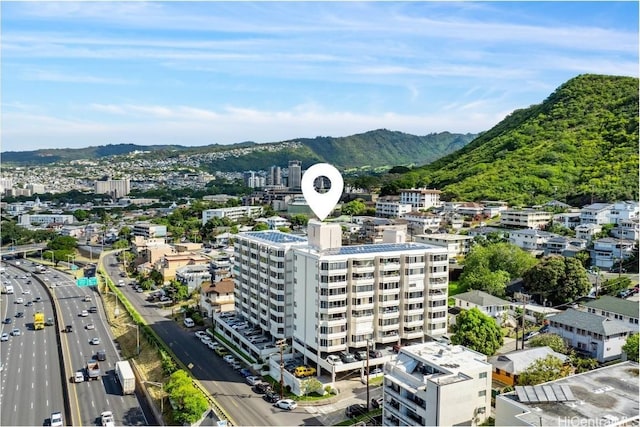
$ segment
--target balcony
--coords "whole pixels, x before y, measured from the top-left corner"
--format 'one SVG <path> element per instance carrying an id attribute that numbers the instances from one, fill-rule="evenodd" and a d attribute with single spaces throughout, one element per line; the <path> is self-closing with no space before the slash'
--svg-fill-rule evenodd
<path id="1" fill-rule="evenodd" d="M 398 332 L 400 327 L 398 323 L 394 324 L 390 324 L 386 325 L 379 326 L 381 325 L 376 326 L 377 330 L 383 333 L 388 333 L 393 331 Z"/>

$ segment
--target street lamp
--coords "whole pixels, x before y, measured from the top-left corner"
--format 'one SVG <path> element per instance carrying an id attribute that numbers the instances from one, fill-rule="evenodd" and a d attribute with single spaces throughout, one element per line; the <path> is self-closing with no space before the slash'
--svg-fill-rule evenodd
<path id="1" fill-rule="evenodd" d="M 48 250 L 43 252 L 46 253 L 51 252 L 52 262 L 54 265 L 55 267 L 55 252 L 52 250 Z"/>
<path id="2" fill-rule="evenodd" d="M 286 344 L 286 340 L 282 339 L 281 339 L 276 342 L 276 344 L 280 350 L 280 397 L 281 401 L 283 399 L 284 385 L 284 368 L 283 349 Z"/>
<path id="3" fill-rule="evenodd" d="M 124 325 L 137 328 L 136 329 L 136 336 L 137 348 L 136 346 L 137 351 L 137 355 L 141 354 L 140 353 L 140 349 L 139 330 L 139 325 L 137 324 L 124 323 Z"/>

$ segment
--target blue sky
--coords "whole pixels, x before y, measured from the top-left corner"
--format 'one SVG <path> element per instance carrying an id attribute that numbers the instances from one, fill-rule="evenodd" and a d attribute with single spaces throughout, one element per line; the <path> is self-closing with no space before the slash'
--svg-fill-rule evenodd
<path id="1" fill-rule="evenodd" d="M 638 76 L 638 2 L 137 2 L 1 2 L 2 152 L 47 148 L 75 148 L 116 143 L 201 145 L 244 142 L 274 142 L 302 137 L 345 136 L 381 128 L 421 135 L 444 131 L 467 133 L 488 130 L 514 110 L 540 103 L 561 84 L 582 73 Z"/>

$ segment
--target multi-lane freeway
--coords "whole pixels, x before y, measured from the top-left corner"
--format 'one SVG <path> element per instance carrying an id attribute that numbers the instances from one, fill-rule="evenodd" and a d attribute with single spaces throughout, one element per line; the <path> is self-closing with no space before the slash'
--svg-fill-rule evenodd
<path id="1" fill-rule="evenodd" d="M 0 400 L 2 408 L 0 412 L 0 425 L 42 425 L 48 421 L 52 412 L 64 412 L 62 377 L 55 326 L 49 326 L 39 330 L 33 330 L 33 314 L 37 311 L 44 312 L 45 318 L 53 318 L 52 302 L 44 289 L 39 282 L 23 271 L 9 264 L 3 264 L 4 270 L 0 276 L 2 281 L 3 289 L 8 285 L 13 287 L 15 294 L 3 294 L 0 309 L 3 322 L 0 332 L 9 334 L 8 340 L 0 342 L 2 371 L 0 375 Z M 11 335 L 12 329 L 18 329 L 21 335 Z M 23 313 L 23 317 L 16 317 L 18 313 Z M 5 319 L 9 319 L 12 323 L 4 323 Z M 23 303 L 17 303 L 21 297 Z"/>
<path id="2" fill-rule="evenodd" d="M 3 383 L 2 400 L 2 425 L 41 425 L 48 422 L 51 412 L 60 411 L 64 413 L 62 380 L 67 381 L 71 420 L 64 419 L 64 423 L 79 425 L 101 425 L 100 412 L 107 410 L 113 411 L 115 425 L 148 425 L 136 395 L 123 395 L 114 372 L 115 363 L 119 357 L 104 316 L 98 294 L 93 287 L 78 287 L 73 277 L 52 268 L 41 274 L 33 274 L 34 263 L 22 260 L 16 267 L 7 262 L 2 283 L 15 283 L 13 295 L 3 295 L 2 311 L 12 315 L 19 309 L 25 312 L 25 317 L 17 320 L 23 336 L 11 336 L 8 342 L 2 342 Z M 50 326 L 38 331 L 28 330 L 35 308 L 44 308 L 45 317 L 54 317 L 51 299 L 44 288 L 48 289 L 57 307 L 56 326 Z M 98 380 L 91 381 L 73 382 L 73 373 L 80 371 L 86 377 L 86 365 L 89 360 L 96 358 L 99 350 L 104 352 L 106 359 L 98 362 L 101 372 Z M 18 297 L 23 297 L 25 303 L 39 296 L 43 300 L 28 308 L 21 304 L 14 304 Z M 60 361 L 58 354 L 58 341 L 61 346 L 64 360 Z M 28 286 L 31 295 L 21 295 Z M 3 325 L 3 329 L 13 329 L 13 325 Z M 95 338 L 99 339 L 99 344 L 90 343 Z M 6 390 L 17 390 L 17 393 L 7 393 Z M 60 337 L 56 340 L 56 331 Z M 14 407 L 18 410 L 6 410 Z"/>

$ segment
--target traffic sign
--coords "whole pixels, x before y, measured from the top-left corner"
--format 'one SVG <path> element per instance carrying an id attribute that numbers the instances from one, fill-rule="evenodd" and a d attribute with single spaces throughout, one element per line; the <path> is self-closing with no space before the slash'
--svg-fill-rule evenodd
<path id="1" fill-rule="evenodd" d="M 97 284 L 97 279 L 96 277 L 84 278 L 85 277 L 76 279 L 76 284 L 78 287 L 89 286 L 96 286 Z"/>

